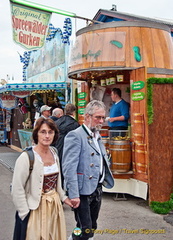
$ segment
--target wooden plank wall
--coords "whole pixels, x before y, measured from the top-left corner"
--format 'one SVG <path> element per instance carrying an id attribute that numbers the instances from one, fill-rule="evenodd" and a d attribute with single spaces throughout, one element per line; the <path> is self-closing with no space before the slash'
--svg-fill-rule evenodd
<path id="1" fill-rule="evenodd" d="M 143 100 L 139 101 L 132 101 L 132 98 L 131 101 L 131 106 L 130 110 L 131 114 L 131 125 L 132 147 L 132 153 L 133 173 L 134 173 L 133 178 L 146 182 L 148 182 L 148 152 L 147 148 L 148 148 L 147 144 L 148 140 L 148 126 L 147 121 L 148 123 L 147 116 L 147 97 L 146 76 L 146 68 L 142 67 L 131 72 L 130 77 L 131 83 L 134 82 L 138 81 L 142 81 L 146 82 L 144 88 L 139 90 L 139 92 L 141 92 L 145 93 L 145 97 Z M 138 92 L 135 90 L 131 90 L 131 97 L 134 92 Z M 137 117 L 139 116 L 140 118 Z"/>
<path id="2" fill-rule="evenodd" d="M 153 84 L 153 102 L 154 116 L 153 123 L 149 127 L 149 133 L 148 131 L 149 137 L 149 201 L 157 201 L 161 202 L 168 201 L 171 193 L 173 189 L 173 142 L 172 138 L 173 134 L 173 84 Z"/>

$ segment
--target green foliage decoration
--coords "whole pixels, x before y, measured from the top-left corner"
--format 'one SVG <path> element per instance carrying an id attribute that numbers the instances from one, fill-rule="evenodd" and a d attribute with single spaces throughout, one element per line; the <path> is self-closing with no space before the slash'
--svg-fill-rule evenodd
<path id="1" fill-rule="evenodd" d="M 173 194 L 171 194 L 170 199 L 169 201 L 163 202 L 151 201 L 150 205 L 150 209 L 151 208 L 153 212 L 160 214 L 168 214 L 172 209 L 173 211 Z"/>
<path id="2" fill-rule="evenodd" d="M 173 78 L 148 78 L 147 81 L 147 103 L 148 119 L 148 124 L 152 124 L 153 122 L 154 111 L 153 110 L 153 84 L 172 84 L 173 82 Z"/>

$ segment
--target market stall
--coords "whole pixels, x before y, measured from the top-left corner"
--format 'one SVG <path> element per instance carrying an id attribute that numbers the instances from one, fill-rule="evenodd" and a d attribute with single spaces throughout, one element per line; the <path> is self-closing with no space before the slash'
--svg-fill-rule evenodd
<path id="1" fill-rule="evenodd" d="M 159 178 L 157 172 L 157 170 L 165 166 L 165 161 L 169 167 L 172 161 L 170 154 L 170 150 L 167 149 L 169 157 L 165 158 L 164 161 L 159 161 L 159 168 L 153 163 L 156 163 L 156 156 L 154 160 L 151 154 L 154 141 L 148 122 L 149 117 L 148 102 L 148 79 L 152 77 L 169 78 L 173 76 L 173 45 L 170 33 L 170 30 L 168 26 L 151 22 L 139 21 L 129 22 L 114 22 L 98 24 L 94 24 L 88 27 L 82 29 L 77 32 L 76 44 L 73 48 L 71 54 L 71 61 L 68 74 L 71 79 L 79 80 L 77 88 L 78 92 L 79 120 L 82 121 L 85 106 L 87 102 L 93 99 L 98 99 L 105 103 L 107 110 L 107 116 L 109 116 L 109 111 L 111 102 L 110 97 L 111 88 L 117 87 L 121 89 L 123 98 L 130 103 L 130 116 L 129 127 L 126 139 L 111 139 L 111 133 L 106 123 L 101 134 L 105 145 L 111 154 L 111 167 L 115 182 L 115 187 L 108 191 L 113 192 L 128 193 L 145 199 L 149 196 L 149 201 L 164 201 L 168 200 L 172 191 L 173 177 L 173 172 L 172 168 L 168 169 L 169 180 L 160 178 L 160 181 L 167 185 L 166 191 L 163 185 L 156 186 Z M 161 148 L 158 145 L 156 154 L 160 152 L 162 154 Z M 159 114 L 164 115 L 164 110 Z M 163 196 L 158 192 L 164 192 Z M 163 139 L 168 139 L 168 135 Z M 107 135 L 105 132 L 107 128 Z"/>
<path id="2" fill-rule="evenodd" d="M 52 110 L 57 107 L 64 108 L 66 103 L 71 101 L 71 83 L 67 76 L 67 67 L 69 55 L 70 41 L 70 37 L 72 33 L 72 23 L 70 18 L 65 18 L 64 23 L 63 30 L 55 27 L 50 23 L 47 27 L 49 16 L 45 17 L 46 15 L 41 12 L 39 15 L 45 25 L 45 30 L 41 39 L 39 34 L 39 45 L 27 42 L 22 42 L 22 38 L 19 36 L 24 32 L 19 31 L 14 27 L 14 41 L 27 49 L 22 55 L 18 52 L 20 60 L 23 64 L 23 76 L 22 83 L 9 83 L 11 84 L 4 83 L 0 88 L 0 140 L 12 146 L 22 149 L 32 144 L 31 134 L 35 119 L 37 119 L 40 114 L 40 107 L 45 104 L 51 107 Z M 15 4 L 11 6 L 18 11 L 23 11 L 23 7 Z M 34 14 L 28 18 L 30 22 L 34 21 Z M 37 32 L 33 31 L 32 39 L 36 39 L 35 33 Z M 23 16 L 18 16 L 21 21 L 28 22 L 24 21 L 27 17 L 23 20 Z M 31 10 L 25 8 L 26 12 Z M 15 16 L 11 17 L 16 20 Z M 12 11 L 12 15 L 13 15 L 14 11 Z"/>
<path id="3" fill-rule="evenodd" d="M 32 144 L 32 130 L 35 119 L 39 114 L 39 110 L 42 105 L 46 104 L 52 107 L 52 109 L 58 107 L 62 107 L 62 109 L 65 104 L 66 92 L 66 83 L 61 83 L 54 82 L 50 83 L 27 83 L 7 84 L 0 88 L 1 93 L 0 94 L 0 124 L 1 142 L 6 143 L 10 145 L 14 148 L 24 148 Z"/>

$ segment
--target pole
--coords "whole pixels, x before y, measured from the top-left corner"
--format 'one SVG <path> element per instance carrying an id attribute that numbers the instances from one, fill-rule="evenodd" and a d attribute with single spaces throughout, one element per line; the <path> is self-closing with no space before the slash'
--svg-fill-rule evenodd
<path id="1" fill-rule="evenodd" d="M 78 16 L 74 13 L 73 13 L 66 11 L 51 7 L 36 3 L 28 1 L 22 0 L 11 0 L 9 1 L 20 5 L 21 5 L 37 9 L 49 12 L 58 14 L 67 16 L 81 19 L 89 21 L 96 23 L 101 23 L 101 22 L 89 19 L 84 17 Z"/>

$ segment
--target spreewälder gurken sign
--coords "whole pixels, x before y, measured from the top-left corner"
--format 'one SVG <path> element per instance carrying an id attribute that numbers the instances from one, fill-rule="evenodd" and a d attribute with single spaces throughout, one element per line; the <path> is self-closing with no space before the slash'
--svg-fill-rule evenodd
<path id="1" fill-rule="evenodd" d="M 13 39 L 15 42 L 23 47 L 28 50 L 35 50 L 41 48 L 44 44 L 47 33 L 49 21 L 50 19 L 51 13 L 46 12 L 27 7 L 23 7 L 23 6 L 11 3 L 12 24 L 13 32 Z"/>

